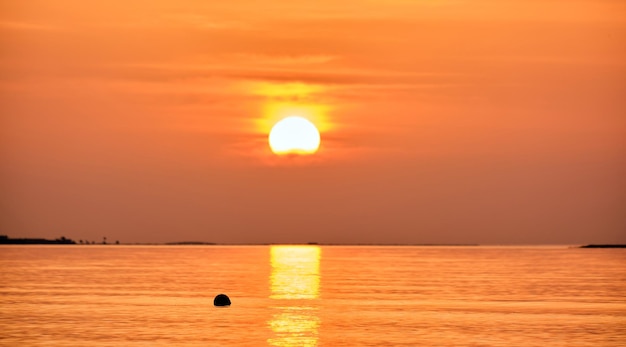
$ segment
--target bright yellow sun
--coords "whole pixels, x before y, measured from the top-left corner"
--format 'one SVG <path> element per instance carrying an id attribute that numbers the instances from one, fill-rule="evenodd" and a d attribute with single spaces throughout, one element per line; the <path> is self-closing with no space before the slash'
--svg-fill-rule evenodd
<path id="1" fill-rule="evenodd" d="M 294 116 L 290 116 L 279 121 L 273 126 L 269 134 L 269 145 L 273 153 L 281 155 L 288 154 L 312 154 L 316 152 L 320 145 L 320 133 L 314 124 L 305 118 Z"/>

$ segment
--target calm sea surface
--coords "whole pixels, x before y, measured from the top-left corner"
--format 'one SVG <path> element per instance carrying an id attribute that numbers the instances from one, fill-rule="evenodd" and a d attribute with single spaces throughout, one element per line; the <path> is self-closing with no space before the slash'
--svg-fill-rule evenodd
<path id="1" fill-rule="evenodd" d="M 626 249 L 580 249 L 564 247 L 400 247 L 280 246 L 78 246 L 0 246 L 0 346 L 513 346 L 626 346 Z M 213 307 L 213 297 L 220 293 L 227 293 L 233 302 L 231 307 Z"/>

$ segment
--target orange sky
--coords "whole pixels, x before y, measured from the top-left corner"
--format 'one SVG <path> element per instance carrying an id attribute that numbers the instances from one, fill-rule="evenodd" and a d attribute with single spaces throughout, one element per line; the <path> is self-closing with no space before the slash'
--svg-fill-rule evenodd
<path id="1" fill-rule="evenodd" d="M 626 3 L 617 0 L 429 1 L 425 0 L 267 1 L 134 0 L 86 1 L 80 0 L 4 1 L 0 7 L 0 233 L 15 237 L 67 237 L 100 241 L 105 236 L 125 242 L 203 241 L 237 243 L 276 242 L 397 243 L 626 243 L 626 41 Z M 273 123 L 291 113 L 304 113 L 321 129 L 322 147 L 315 156 L 281 158 L 271 154 L 266 137 Z"/>

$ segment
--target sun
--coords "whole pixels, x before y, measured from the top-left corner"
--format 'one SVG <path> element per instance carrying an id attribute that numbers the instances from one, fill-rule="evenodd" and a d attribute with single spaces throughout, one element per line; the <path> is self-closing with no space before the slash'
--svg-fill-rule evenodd
<path id="1" fill-rule="evenodd" d="M 306 155 L 315 153 L 319 149 L 320 143 L 320 133 L 314 124 L 305 118 L 296 116 L 290 116 L 278 121 L 272 128 L 269 134 L 269 145 L 273 153 L 280 155 L 291 154 Z"/>

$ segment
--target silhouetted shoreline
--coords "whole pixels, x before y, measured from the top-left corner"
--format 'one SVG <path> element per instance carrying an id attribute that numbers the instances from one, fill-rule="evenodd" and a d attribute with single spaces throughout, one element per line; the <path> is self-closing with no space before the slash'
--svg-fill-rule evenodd
<path id="1" fill-rule="evenodd" d="M 52 244 L 50 245 L 60 244 L 64 245 L 71 244 L 77 244 L 74 240 L 63 237 L 58 238 L 53 240 L 40 238 L 10 238 L 5 235 L 0 235 L 0 244 L 8 244 L 29 245 L 27 244 L 33 245 L 37 245 Z"/>
<path id="2" fill-rule="evenodd" d="M 184 241 L 182 242 L 170 242 L 164 244 L 166 245 L 217 245 L 216 243 L 197 241 Z"/>
<path id="3" fill-rule="evenodd" d="M 580 248 L 626 248 L 626 244 L 590 244 L 586 245 L 580 246 Z"/>
<path id="4" fill-rule="evenodd" d="M 366 247 L 383 246 L 410 247 L 468 247 L 491 246 L 525 246 L 523 245 L 492 245 L 470 244 L 430 244 L 428 243 L 414 244 L 354 243 L 320 243 L 316 242 L 298 243 L 220 243 L 200 241 L 185 241 L 154 243 L 120 243 L 116 240 L 115 245 L 138 246 L 279 246 L 283 245 L 322 246 L 362 246 Z M 78 242 L 63 236 L 56 239 L 32 238 L 11 238 L 6 235 L 0 235 L 0 245 L 103 245 L 112 245 L 105 242 L 106 238 L 100 243 L 85 241 L 81 240 Z M 626 248 L 626 244 L 588 244 L 579 246 L 570 246 L 570 248 Z M 544 245 L 535 245 L 538 246 L 546 246 Z"/>

